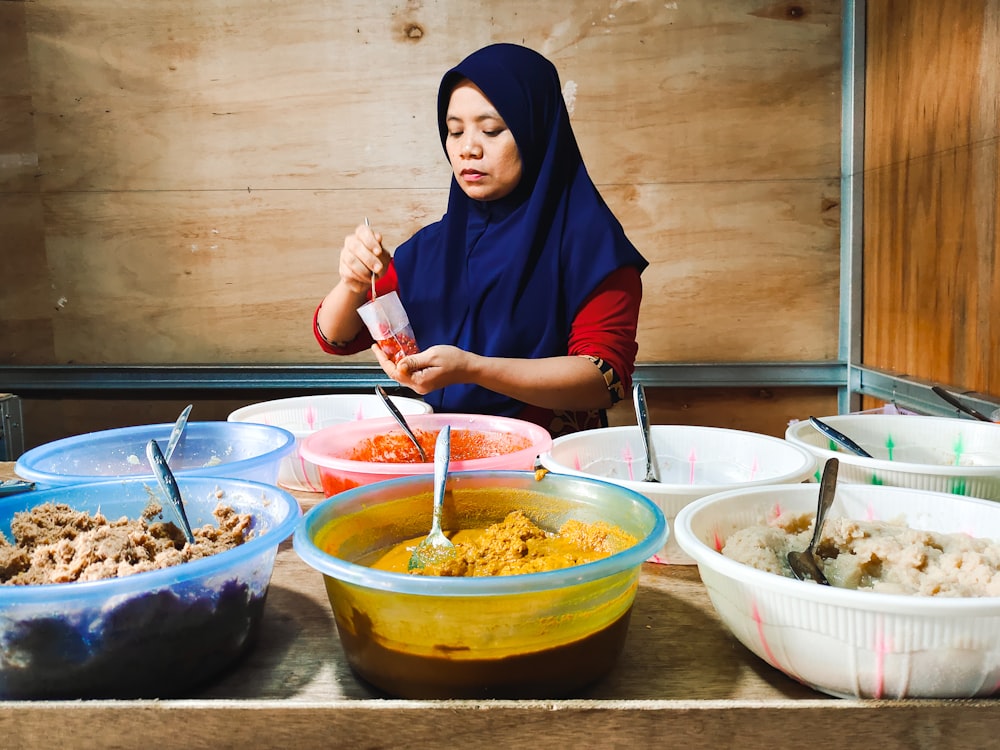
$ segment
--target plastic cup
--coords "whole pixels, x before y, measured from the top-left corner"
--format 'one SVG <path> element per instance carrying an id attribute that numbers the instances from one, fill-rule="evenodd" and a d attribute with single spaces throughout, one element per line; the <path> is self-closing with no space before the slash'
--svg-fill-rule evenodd
<path id="1" fill-rule="evenodd" d="M 405 310 L 396 292 L 393 291 L 380 296 L 358 308 L 358 312 L 374 340 L 389 359 L 397 363 L 405 356 L 420 352 Z"/>

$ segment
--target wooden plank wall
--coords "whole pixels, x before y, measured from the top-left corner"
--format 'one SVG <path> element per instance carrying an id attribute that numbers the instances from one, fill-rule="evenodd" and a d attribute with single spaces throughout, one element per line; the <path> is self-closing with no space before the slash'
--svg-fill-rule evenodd
<path id="1" fill-rule="evenodd" d="M 309 316 L 333 281 L 341 238 L 367 214 L 392 246 L 444 211 L 449 173 L 436 133 L 433 102 L 441 73 L 478 46 L 497 41 L 522 42 L 548 55 L 559 68 L 581 148 L 596 183 L 648 259 L 639 336 L 641 362 L 827 361 L 836 359 L 838 341 L 841 0 L 790 3 L 746 0 L 663 2 L 442 0 L 435 2 L 244 0 L 153 2 L 110 0 L 1 0 L 0 16 L 0 236 L 6 281 L 0 288 L 0 364 L 326 363 L 310 335 Z M 654 415 L 683 409 L 677 393 L 652 396 Z M 764 399 L 769 424 L 800 413 L 770 414 L 774 400 Z M 823 394 L 816 410 L 833 413 L 833 392 Z"/>
<path id="2" fill-rule="evenodd" d="M 928 0 L 869 1 L 865 127 L 865 177 L 863 362 L 867 365 L 1000 398 L 1000 232 L 1000 0 L 956 0 L 945 3 Z"/>

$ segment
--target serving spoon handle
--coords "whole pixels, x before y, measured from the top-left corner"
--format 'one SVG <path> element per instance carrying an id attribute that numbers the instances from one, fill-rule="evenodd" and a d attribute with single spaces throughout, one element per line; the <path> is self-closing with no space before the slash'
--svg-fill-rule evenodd
<path id="1" fill-rule="evenodd" d="M 853 440 L 830 425 L 812 416 L 808 417 L 812 425 L 817 429 L 835 442 L 856 455 L 867 458 L 874 457 Z"/>
<path id="2" fill-rule="evenodd" d="M 427 463 L 427 456 L 425 450 L 421 445 L 402 414 L 380 385 L 375 385 L 375 391 L 405 433 L 415 446 L 423 463 Z"/>
<path id="3" fill-rule="evenodd" d="M 969 415 L 980 421 L 993 422 L 991 418 L 964 403 L 940 386 L 932 386 L 932 391 L 943 400 L 956 408 L 960 411 Z"/>
<path id="4" fill-rule="evenodd" d="M 188 520 L 178 485 L 156 441 L 152 438 L 147 445 L 147 455 L 156 478 L 168 500 L 175 510 L 180 522 L 180 527 L 188 543 L 195 544 L 195 539 L 192 529 Z"/>
<path id="5" fill-rule="evenodd" d="M 656 462 L 651 439 L 649 417 L 642 383 L 636 382 L 633 387 L 633 398 L 636 415 L 645 451 L 646 461 L 646 473 L 643 481 L 656 483 L 660 481 L 658 475 Z"/>
<path id="6" fill-rule="evenodd" d="M 804 551 L 792 551 L 787 554 L 787 560 L 794 575 L 800 580 L 812 580 L 819 584 L 830 586 L 829 582 L 816 561 L 815 551 L 821 538 L 822 528 L 827 514 L 834 500 L 839 463 L 838 459 L 830 457 L 825 464 L 820 484 L 817 511 L 814 522 L 814 527 L 812 539 Z"/>

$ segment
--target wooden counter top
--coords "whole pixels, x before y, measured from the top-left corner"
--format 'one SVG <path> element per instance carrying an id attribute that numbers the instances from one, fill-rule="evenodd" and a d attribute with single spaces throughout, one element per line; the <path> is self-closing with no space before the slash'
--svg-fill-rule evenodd
<path id="1" fill-rule="evenodd" d="M 853 701 L 831 698 L 803 686 L 765 664 L 735 640 L 716 617 L 695 567 L 644 565 L 624 652 L 617 666 L 602 682 L 572 700 L 520 701 L 412 701 L 381 698 L 354 678 L 344 659 L 320 574 L 300 561 L 287 540 L 279 550 L 258 644 L 230 673 L 188 699 L 153 701 L 0 701 L 0 748 L 116 747 L 199 748 L 418 747 L 635 747 L 703 748 L 788 746 L 797 732 L 804 742 L 819 739 L 819 747 L 935 748 L 992 746 L 1000 727 L 1000 700 Z M 305 511 L 322 497 L 318 495 L 295 493 Z M 13 477 L 12 464 L 0 462 L 0 478 Z"/>

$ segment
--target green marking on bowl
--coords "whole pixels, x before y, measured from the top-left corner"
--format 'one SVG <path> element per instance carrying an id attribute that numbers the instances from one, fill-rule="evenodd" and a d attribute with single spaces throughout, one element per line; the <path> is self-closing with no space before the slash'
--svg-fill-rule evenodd
<path id="1" fill-rule="evenodd" d="M 958 478 L 955 482 L 952 488 L 952 494 L 964 496 L 967 495 L 967 489 L 966 480 L 963 478 Z"/>
<path id="2" fill-rule="evenodd" d="M 878 476 L 873 474 L 871 477 L 871 484 L 880 486 L 884 484 L 884 483 Z"/>
<path id="3" fill-rule="evenodd" d="M 888 460 L 891 461 L 893 460 L 893 452 L 895 445 L 891 434 L 887 435 L 885 446 L 886 446 L 888 453 Z"/>
<path id="4" fill-rule="evenodd" d="M 955 456 L 954 465 L 960 465 L 960 461 L 961 457 L 964 452 L 964 435 L 960 432 L 957 437 L 953 448 Z"/>

